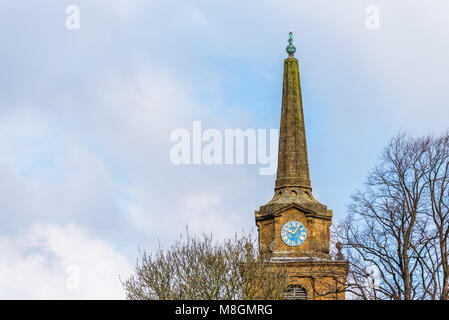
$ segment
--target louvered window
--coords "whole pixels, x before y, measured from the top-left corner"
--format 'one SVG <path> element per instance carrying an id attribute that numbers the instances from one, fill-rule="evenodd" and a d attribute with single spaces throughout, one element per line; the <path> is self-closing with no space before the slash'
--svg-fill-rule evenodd
<path id="1" fill-rule="evenodd" d="M 298 285 L 291 285 L 287 287 L 283 294 L 283 299 L 290 300 L 307 300 L 307 291 L 302 286 Z"/>

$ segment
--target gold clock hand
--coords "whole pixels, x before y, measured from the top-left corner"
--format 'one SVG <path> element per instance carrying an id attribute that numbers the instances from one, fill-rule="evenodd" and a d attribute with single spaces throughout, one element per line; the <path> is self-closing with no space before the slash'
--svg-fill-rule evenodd
<path id="1" fill-rule="evenodd" d="M 295 234 L 297 232 L 300 226 L 300 224 L 298 224 L 298 226 L 294 232 L 291 233 Z"/>

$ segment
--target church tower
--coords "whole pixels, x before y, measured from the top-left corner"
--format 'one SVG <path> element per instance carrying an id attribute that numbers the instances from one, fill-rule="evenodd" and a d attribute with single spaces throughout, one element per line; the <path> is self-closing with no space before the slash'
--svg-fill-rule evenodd
<path id="1" fill-rule="evenodd" d="M 329 230 L 332 218 L 332 211 L 313 197 L 309 172 L 306 137 L 298 62 L 294 55 L 296 49 L 293 44 L 293 36 L 290 30 L 289 37 L 289 44 L 286 49 L 288 56 L 284 61 L 283 87 L 279 142 L 277 175 L 273 199 L 254 213 L 259 235 L 259 247 L 261 251 L 268 252 L 274 266 L 285 266 L 288 270 L 289 284 L 284 293 L 285 299 L 345 299 L 344 286 L 346 280 L 348 265 L 339 250 L 336 260 L 330 256 L 330 235 Z"/>

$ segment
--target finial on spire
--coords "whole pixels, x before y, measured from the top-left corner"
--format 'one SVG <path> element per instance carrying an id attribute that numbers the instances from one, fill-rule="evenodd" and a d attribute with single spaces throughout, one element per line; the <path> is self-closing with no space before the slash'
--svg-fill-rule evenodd
<path id="1" fill-rule="evenodd" d="M 286 50 L 289 55 L 289 57 L 293 57 L 294 54 L 296 50 L 295 46 L 293 44 L 293 34 L 291 28 L 289 31 L 289 41 L 288 39 L 289 44 L 286 48 Z"/>

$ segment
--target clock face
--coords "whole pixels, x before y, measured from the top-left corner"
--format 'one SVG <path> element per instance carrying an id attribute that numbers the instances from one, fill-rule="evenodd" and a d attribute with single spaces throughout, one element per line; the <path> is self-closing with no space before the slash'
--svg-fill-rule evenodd
<path id="1" fill-rule="evenodd" d="M 281 230 L 281 238 L 285 244 L 289 245 L 290 246 L 299 246 L 305 241 L 307 234 L 305 226 L 301 223 L 297 221 L 290 221 L 286 223 L 285 223 Z"/>

